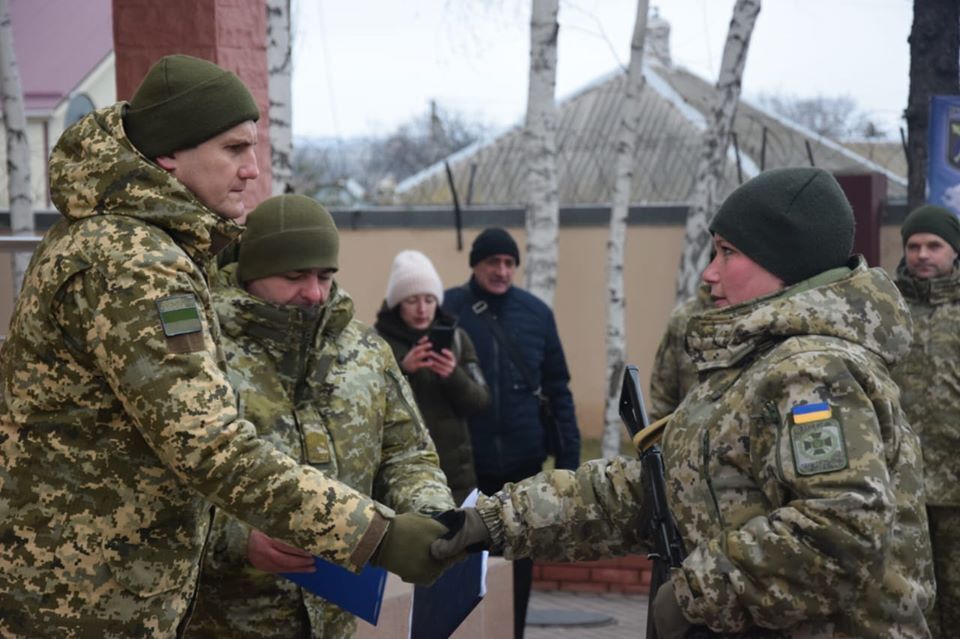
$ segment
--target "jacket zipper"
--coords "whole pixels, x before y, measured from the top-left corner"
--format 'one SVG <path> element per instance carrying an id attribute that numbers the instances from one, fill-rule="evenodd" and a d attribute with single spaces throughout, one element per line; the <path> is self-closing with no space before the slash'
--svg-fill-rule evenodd
<path id="1" fill-rule="evenodd" d="M 724 519 L 714 489 L 709 472 L 710 444 L 710 437 L 709 428 L 704 428 L 701 440 L 702 468 L 701 469 L 702 478 L 707 486 L 721 529 L 725 528 Z"/>

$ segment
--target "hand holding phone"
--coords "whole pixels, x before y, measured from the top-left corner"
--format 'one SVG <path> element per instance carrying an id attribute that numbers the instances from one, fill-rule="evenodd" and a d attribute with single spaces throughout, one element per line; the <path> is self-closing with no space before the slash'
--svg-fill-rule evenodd
<path id="1" fill-rule="evenodd" d="M 428 335 L 428 339 L 431 343 L 432 349 L 438 353 L 445 349 L 451 349 L 453 341 L 455 326 L 447 325 L 441 325 L 435 324 L 430 329 Z"/>

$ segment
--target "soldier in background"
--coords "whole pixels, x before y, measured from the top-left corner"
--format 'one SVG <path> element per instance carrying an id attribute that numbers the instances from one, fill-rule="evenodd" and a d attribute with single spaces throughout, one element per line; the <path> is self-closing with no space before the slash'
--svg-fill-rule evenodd
<path id="1" fill-rule="evenodd" d="M 688 554 L 655 596 L 653 612 L 660 638 L 679 639 L 698 624 L 726 636 L 876 638 L 929 636 L 923 613 L 932 597 L 933 583 L 919 444 L 900 407 L 898 390 L 887 369 L 906 354 L 910 341 L 910 313 L 884 271 L 868 268 L 862 257 L 849 258 L 854 228 L 852 211 L 834 177 L 816 168 L 769 170 L 739 187 L 723 203 L 711 225 L 717 255 L 704 272 L 715 308 L 691 319 L 686 341 L 702 377 L 661 432 L 668 501 Z M 505 556 L 557 560 L 579 560 L 649 551 L 640 461 L 620 457 L 586 463 L 575 472 L 553 471 L 509 486 L 465 512 L 465 523 L 451 539 L 432 543 L 435 557 L 451 556 L 479 541 L 504 549 Z"/>
<path id="2" fill-rule="evenodd" d="M 217 322 L 204 273 L 217 251 L 240 234 L 245 185 L 258 177 L 256 153 L 258 106 L 237 76 L 196 57 L 174 55 L 153 65 L 131 100 L 90 113 L 63 133 L 49 162 L 52 200 L 63 217 L 45 236 L 28 267 L 0 362 L 0 635 L 36 637 L 179 637 L 191 608 L 210 524 L 212 503 L 275 538 L 356 571 L 372 558 L 408 580 L 430 582 L 445 567 L 429 558 L 428 543 L 448 529 L 417 513 L 397 515 L 371 498 L 276 450 L 237 414 L 236 397 L 226 375 Z"/>
<path id="3" fill-rule="evenodd" d="M 695 296 L 677 305 L 670 314 L 666 330 L 657 349 L 651 373 L 649 408 L 649 416 L 652 422 L 668 415 L 674 411 L 688 392 L 698 381 L 697 371 L 692 359 L 686 350 L 685 341 L 687 324 L 692 316 L 711 307 L 709 286 L 700 285 Z"/>
<path id="4" fill-rule="evenodd" d="M 957 268 L 957 259 L 960 248 L 960 222 L 951 210 L 933 205 L 924 205 L 910 213 L 900 228 L 905 255 L 897 270 L 896 283 L 907 302 L 913 319 L 913 343 L 909 354 L 892 372 L 901 389 L 901 402 L 911 425 L 919 434 L 923 455 L 927 505 L 937 589 L 935 605 L 927 619 L 934 637 L 948 637 L 960 627 L 960 453 L 960 304 L 960 275 Z"/>
<path id="5" fill-rule="evenodd" d="M 279 195 L 266 200 L 249 215 L 236 262 L 219 271 L 212 288 L 215 308 L 222 326 L 229 376 L 239 396 L 241 415 L 256 425 L 258 436 L 272 443 L 277 449 L 400 512 L 438 513 L 454 506 L 435 452 L 412 395 L 388 345 L 371 328 L 353 319 L 353 300 L 333 279 L 338 268 L 339 236 L 330 214 L 314 200 L 300 195 Z M 279 544 L 219 510 L 201 576 L 198 604 L 186 636 L 252 638 L 353 637 L 356 628 L 354 616 L 272 573 L 289 572 L 314 565 L 312 555 Z"/>

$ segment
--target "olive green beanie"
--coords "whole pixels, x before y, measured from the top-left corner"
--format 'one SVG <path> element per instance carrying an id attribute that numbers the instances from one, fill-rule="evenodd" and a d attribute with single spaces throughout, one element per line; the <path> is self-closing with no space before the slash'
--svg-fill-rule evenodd
<path id="1" fill-rule="evenodd" d="M 853 246 L 854 220 L 852 209 L 837 181 L 829 172 L 814 168 L 785 168 L 766 171 L 740 186 L 724 201 L 710 226 L 711 233 L 717 233 L 748 257 L 784 282 L 791 285 L 827 270 L 845 265 Z"/>
<path id="2" fill-rule="evenodd" d="M 910 236 L 917 233 L 931 233 L 938 236 L 948 243 L 955 251 L 960 252 L 960 219 L 950 210 L 940 206 L 927 204 L 914 209 L 906 218 L 901 228 L 901 235 L 904 247 Z"/>
<path id="3" fill-rule="evenodd" d="M 300 195 L 278 195 L 265 200 L 248 215 L 245 230 L 240 242 L 237 274 L 241 284 L 251 280 L 294 271 L 316 268 L 338 270 L 339 236 L 334 222 L 328 211 L 314 199 Z"/>
<path id="4" fill-rule="evenodd" d="M 124 128 L 133 145 L 150 159 L 184 149 L 192 148 L 245 121 L 259 119 L 259 110 L 250 92 L 236 75 L 208 61 L 185 55 L 172 55 L 162 58 L 150 68 L 134 95 L 124 115 Z"/>

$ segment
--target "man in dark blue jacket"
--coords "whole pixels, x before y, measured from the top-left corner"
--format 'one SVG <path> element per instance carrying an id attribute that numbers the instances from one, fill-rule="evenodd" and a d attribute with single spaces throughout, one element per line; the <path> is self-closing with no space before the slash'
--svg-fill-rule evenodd
<path id="1" fill-rule="evenodd" d="M 469 261 L 473 274 L 468 284 L 445 291 L 443 308 L 456 316 L 474 343 L 482 370 L 491 392 L 491 402 L 487 410 L 469 419 L 479 489 L 485 494 L 495 494 L 505 483 L 518 481 L 539 472 L 548 453 L 555 454 L 556 468 L 575 469 L 579 465 L 580 439 L 569 382 L 570 377 L 552 310 L 537 297 L 513 285 L 513 278 L 520 261 L 517 244 L 507 231 L 501 228 L 488 228 L 477 237 L 472 246 Z M 532 561 L 514 561 L 515 639 L 522 639 L 532 576 Z M 549 438 L 542 419 L 538 390 L 545 396 L 562 442 L 561 451 L 547 450 Z M 513 346 L 505 345 L 495 334 L 496 324 Z M 515 357 L 522 359 L 524 371 L 515 361 Z"/>

